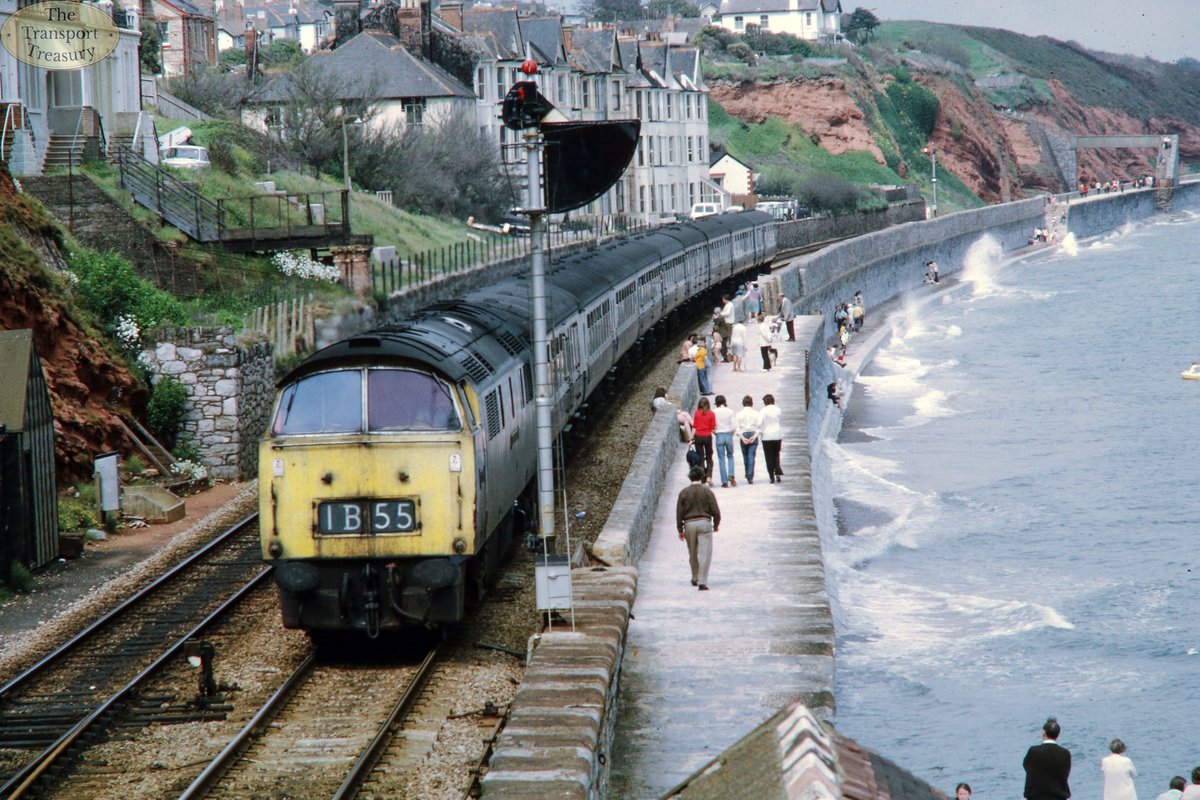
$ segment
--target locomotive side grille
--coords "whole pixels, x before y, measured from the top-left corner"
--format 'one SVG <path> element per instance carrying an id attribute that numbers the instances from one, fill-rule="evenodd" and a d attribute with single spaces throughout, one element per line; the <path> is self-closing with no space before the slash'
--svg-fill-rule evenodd
<path id="1" fill-rule="evenodd" d="M 522 380 L 524 395 L 524 402 L 527 403 L 534 397 L 534 389 L 531 364 L 525 363 L 522 370 Z"/>
<path id="2" fill-rule="evenodd" d="M 494 371 L 490 364 L 485 361 L 483 357 L 476 353 L 467 353 L 460 359 L 460 363 L 466 370 L 471 379 L 477 382 L 484 382 Z"/>
<path id="3" fill-rule="evenodd" d="M 499 432 L 501 426 L 499 404 L 496 391 L 491 391 L 485 398 L 485 409 L 487 421 L 489 439 L 495 437 Z"/>

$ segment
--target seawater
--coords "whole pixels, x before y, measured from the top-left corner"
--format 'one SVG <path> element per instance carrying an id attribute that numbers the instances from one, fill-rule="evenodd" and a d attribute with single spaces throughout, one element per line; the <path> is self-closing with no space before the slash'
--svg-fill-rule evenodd
<path id="1" fill-rule="evenodd" d="M 860 376 L 831 458 L 839 534 L 826 555 L 838 622 L 836 681 L 838 729 L 952 795 L 956 782 L 970 782 L 977 800 L 1015 800 L 1023 794 L 1022 758 L 1048 716 L 1057 716 L 1073 758 L 1072 797 L 1099 800 L 1102 784 L 1098 764 L 1112 738 L 1122 737 L 1136 766 L 1139 797 L 1152 798 L 1200 763 L 1200 386 L 1179 376 L 1200 353 L 1200 219 L 1176 214 L 1093 240 L 1067 243 L 1049 255 L 1001 264 L 997 247 L 984 239 L 971 250 L 962 277 L 970 286 L 913 315 Z"/>

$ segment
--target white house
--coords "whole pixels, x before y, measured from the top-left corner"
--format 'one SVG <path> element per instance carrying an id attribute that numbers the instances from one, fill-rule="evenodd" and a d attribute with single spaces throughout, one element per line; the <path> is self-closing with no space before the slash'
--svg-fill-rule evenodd
<path id="1" fill-rule="evenodd" d="M 0 47 L 0 139 L 4 140 L 1 156 L 13 174 L 41 174 L 52 141 L 69 150 L 68 143 L 83 144 L 94 152 L 120 139 L 129 139 L 141 123 L 150 131 L 150 121 L 141 112 L 139 44 L 139 18 L 135 12 L 124 12 L 109 1 L 95 4 L 112 16 L 119 33 L 117 46 L 111 54 L 97 64 L 77 70 L 49 71 L 22 63 Z M 16 0 L 0 0 L 0 26 L 18 9 Z"/>
<path id="2" fill-rule="evenodd" d="M 721 0 L 719 8 L 712 18 L 713 24 L 737 33 L 743 33 L 747 25 L 754 25 L 765 31 L 790 34 L 805 40 L 817 42 L 831 42 L 840 38 L 842 10 L 840 0 Z"/>
<path id="3" fill-rule="evenodd" d="M 339 87 L 341 102 L 348 104 L 365 99 L 371 99 L 371 115 L 367 124 L 373 128 L 402 130 L 413 125 L 429 124 L 456 114 L 474 115 L 474 94 L 444 70 L 409 53 L 393 35 L 368 29 L 333 50 L 317 52 L 306 63 L 306 68 L 318 70 L 323 77 Z M 243 123 L 264 131 L 274 131 L 286 136 L 288 132 L 278 130 L 283 118 L 280 112 L 294 95 L 296 87 L 289 74 L 281 74 L 272 79 L 250 97 L 242 113 Z"/>
<path id="4" fill-rule="evenodd" d="M 726 152 L 714 152 L 711 157 L 709 170 L 712 180 L 726 192 L 730 195 L 749 195 L 755 193 L 755 184 L 754 173 L 748 165 Z"/>

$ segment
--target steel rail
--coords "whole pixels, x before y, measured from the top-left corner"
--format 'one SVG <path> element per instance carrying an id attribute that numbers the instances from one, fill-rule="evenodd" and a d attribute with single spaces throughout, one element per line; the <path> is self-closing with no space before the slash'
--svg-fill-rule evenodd
<path id="1" fill-rule="evenodd" d="M 86 733 L 93 725 L 161 667 L 180 652 L 188 642 L 205 629 L 262 582 L 272 571 L 272 567 L 265 567 L 241 588 L 223 602 L 195 626 L 172 644 L 152 663 L 104 702 L 60 737 L 57 741 L 37 756 L 24 767 L 4 786 L 0 788 L 0 792 L 8 791 L 12 786 L 13 792 L 6 796 L 6 800 L 18 800 Z"/>
<path id="2" fill-rule="evenodd" d="M 444 646 L 444 642 L 439 642 L 430 651 L 423 660 L 408 687 L 396 703 L 385 721 L 380 727 L 376 735 L 350 770 L 342 783 L 335 792 L 331 800 L 347 800 L 355 796 L 359 787 L 368 776 L 393 738 L 395 726 L 405 719 L 428 682 Z"/>
<path id="3" fill-rule="evenodd" d="M 0 700 L 4 700 L 12 691 L 22 686 L 37 675 L 41 670 L 68 654 L 77 646 L 88 639 L 121 614 L 138 604 L 152 592 L 156 590 L 230 539 L 256 520 L 258 516 L 257 512 L 237 522 L 226 531 L 167 572 L 128 598 L 78 633 L 72 638 L 28 669 L 0 687 Z"/>
<path id="4" fill-rule="evenodd" d="M 195 800 L 203 797 L 214 788 L 237 757 L 241 755 L 260 729 L 272 721 L 286 702 L 292 697 L 298 687 L 307 679 L 315 664 L 315 655 L 311 652 L 285 682 L 272 695 L 252 718 L 179 796 L 178 800 Z"/>

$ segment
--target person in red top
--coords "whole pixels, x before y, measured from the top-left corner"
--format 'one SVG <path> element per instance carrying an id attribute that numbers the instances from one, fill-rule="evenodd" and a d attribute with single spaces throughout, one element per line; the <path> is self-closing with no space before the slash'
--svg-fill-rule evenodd
<path id="1" fill-rule="evenodd" d="M 710 484 L 713 472 L 713 435 L 716 425 L 716 417 L 706 397 L 701 397 L 693 417 L 693 443 L 696 449 L 701 455 L 703 460 L 701 465 L 706 473 L 704 483 Z"/>

